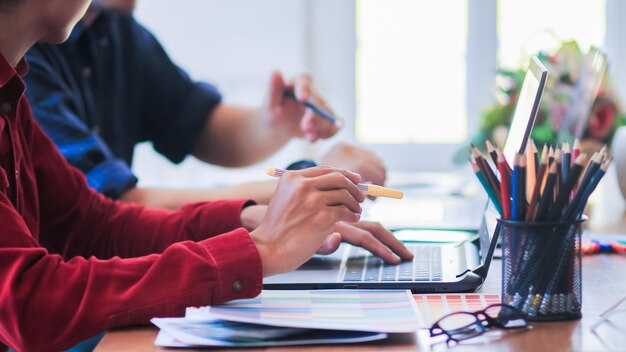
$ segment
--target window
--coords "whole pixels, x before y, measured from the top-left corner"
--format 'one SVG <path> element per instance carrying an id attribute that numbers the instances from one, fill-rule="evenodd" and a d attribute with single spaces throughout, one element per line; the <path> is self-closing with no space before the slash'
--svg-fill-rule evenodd
<path id="1" fill-rule="evenodd" d="M 604 47 L 609 55 L 611 76 L 619 91 L 626 94 L 626 50 L 622 49 L 626 25 L 621 15 L 626 13 L 626 2 L 621 0 L 437 0 L 347 0 L 273 0 L 260 3 L 254 0 L 189 0 L 178 10 L 172 11 L 167 0 L 141 1 L 136 16 L 157 34 L 175 60 L 195 77 L 215 83 L 224 91 L 226 102 L 249 105 L 257 104 L 263 97 L 269 72 L 274 69 L 282 70 L 289 77 L 305 72 L 311 73 L 320 92 L 346 124 L 337 139 L 360 143 L 379 154 L 389 169 L 432 170 L 453 169 L 452 158 L 476 131 L 482 110 L 494 100 L 496 70 L 499 65 L 518 67 L 528 54 L 562 39 L 576 38 L 583 48 L 589 45 Z M 326 144 L 288 146 L 278 159 L 267 161 L 266 165 L 284 165 L 295 159 L 318 155 L 333 142 Z M 164 165 L 136 157 L 136 171 L 151 165 L 161 173 L 139 172 L 144 185 L 161 185 L 167 177 L 160 177 Z M 194 166 L 192 173 L 185 167 L 179 167 L 173 183 L 191 186 L 204 185 L 208 171 L 198 172 Z"/>
<path id="2" fill-rule="evenodd" d="M 423 1 L 403 0 L 390 2 L 383 0 L 362 0 L 357 3 L 357 18 L 356 103 L 357 107 L 356 136 L 360 142 L 372 144 L 399 144 L 410 143 L 433 144 L 460 143 L 467 137 L 466 83 L 467 3 L 463 1 Z"/>
<path id="3" fill-rule="evenodd" d="M 529 55 L 543 49 L 555 48 L 560 40 L 576 39 L 584 52 L 591 44 L 597 47 L 604 47 L 606 24 L 606 2 L 602 0 L 553 0 L 549 1 L 537 0 L 498 0 L 498 38 L 499 43 L 498 56 L 500 65 L 507 67 L 517 67 L 525 62 Z"/>
<path id="4" fill-rule="evenodd" d="M 354 135 L 356 140 L 380 153 L 392 169 L 443 169 L 452 166 L 452 158 L 476 131 L 480 118 L 481 110 L 495 99 L 495 74 L 498 67 L 518 67 L 525 64 L 529 55 L 539 50 L 556 48 L 560 40 L 576 39 L 584 51 L 591 45 L 603 47 L 607 36 L 607 5 L 617 6 L 609 0 L 590 1 L 586 0 L 539 0 L 429 1 L 411 1 L 357 0 L 355 7 L 355 35 L 356 39 Z M 614 30 L 623 30 L 618 25 Z"/>

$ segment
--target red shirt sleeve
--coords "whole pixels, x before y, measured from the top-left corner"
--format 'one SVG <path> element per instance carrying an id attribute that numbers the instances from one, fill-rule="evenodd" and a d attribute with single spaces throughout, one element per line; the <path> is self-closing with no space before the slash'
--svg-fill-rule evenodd
<path id="1" fill-rule="evenodd" d="M 232 299 L 253 297 L 260 294 L 262 271 L 259 255 L 248 233 L 242 228 L 200 242 L 186 241 L 171 245 L 160 254 L 127 259 L 115 258 L 102 260 L 92 257 L 88 259 L 78 256 L 66 261 L 59 255 L 51 254 L 35 241 L 18 215 L 7 202 L 7 198 L 0 194 L 0 219 L 3 229 L 12 236 L 0 236 L 0 313 L 2 320 L 0 327 L 0 339 L 15 350 L 60 350 L 68 348 L 83 340 L 112 327 L 148 322 L 154 316 L 181 316 L 186 307 L 221 303 Z"/>
<path id="2" fill-rule="evenodd" d="M 20 120 L 21 166 L 21 188 L 26 189 L 17 208 L 5 194 L 0 192 L 0 341 L 17 350 L 62 350 L 111 327 L 148 322 L 151 317 L 181 315 L 185 307 L 216 304 L 234 299 L 253 297 L 261 292 L 262 272 L 260 257 L 248 232 L 240 226 L 240 213 L 247 201 L 220 202 L 189 205 L 176 212 L 150 209 L 109 201 L 88 188 L 81 173 L 70 167 L 31 117 Z"/>

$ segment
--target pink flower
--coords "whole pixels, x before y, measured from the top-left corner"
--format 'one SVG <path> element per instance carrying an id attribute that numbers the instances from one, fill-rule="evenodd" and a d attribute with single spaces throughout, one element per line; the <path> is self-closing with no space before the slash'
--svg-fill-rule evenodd
<path id="1" fill-rule="evenodd" d="M 615 122 L 616 106 L 611 102 L 600 97 L 596 101 L 592 109 L 590 118 L 587 130 L 590 137 L 601 140 L 606 140 L 612 130 Z"/>

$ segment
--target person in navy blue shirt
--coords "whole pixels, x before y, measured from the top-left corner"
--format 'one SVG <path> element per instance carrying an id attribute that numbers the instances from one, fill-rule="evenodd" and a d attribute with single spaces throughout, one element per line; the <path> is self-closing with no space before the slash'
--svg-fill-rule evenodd
<path id="1" fill-rule="evenodd" d="M 261 108 L 251 109 L 223 104 L 220 92 L 211 84 L 192 81 L 187 74 L 173 63 L 155 37 L 132 17 L 135 0 L 95 0 L 65 44 L 57 45 L 39 43 L 26 54 L 31 67 L 26 79 L 29 88 L 27 92 L 36 118 L 70 163 L 85 174 L 89 185 L 110 198 L 157 207 L 176 208 L 187 202 L 231 198 L 250 197 L 262 203 L 269 200 L 275 185 L 274 181 L 219 189 L 193 190 L 169 190 L 137 187 L 137 178 L 130 169 L 135 145 L 144 141 L 151 141 L 155 150 L 176 164 L 190 154 L 207 163 L 230 167 L 247 166 L 263 160 L 285 145 L 292 137 L 303 137 L 311 142 L 334 135 L 337 128 L 297 102 L 283 96 L 283 89 L 292 86 L 299 101 L 310 100 L 327 110 L 331 110 L 315 92 L 310 77 L 303 75 L 287 83 L 278 72 L 271 75 L 267 102 Z M 379 158 L 367 151 L 341 143 L 322 158 L 321 163 L 350 169 L 361 174 L 364 180 L 383 185 L 386 171 Z M 310 166 L 301 163 L 295 167 Z"/>

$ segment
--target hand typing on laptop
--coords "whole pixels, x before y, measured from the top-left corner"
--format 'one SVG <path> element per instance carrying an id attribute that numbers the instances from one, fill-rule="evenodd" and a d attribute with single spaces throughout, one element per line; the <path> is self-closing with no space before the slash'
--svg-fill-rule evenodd
<path id="1" fill-rule="evenodd" d="M 330 254 L 337 250 L 341 242 L 345 242 L 365 248 L 388 263 L 394 264 L 413 259 L 413 255 L 402 242 L 395 237 L 390 231 L 384 228 L 381 224 L 376 222 L 361 221 L 353 223 L 340 222 L 336 223 L 332 234 L 328 236 L 318 251 L 317 254 Z"/>
<path id="2" fill-rule="evenodd" d="M 263 275 L 268 276 L 293 270 L 310 258 L 316 252 L 326 254 L 336 250 L 341 240 L 365 247 L 388 262 L 397 263 L 402 259 L 412 259 L 412 254 L 386 230 L 380 224 L 368 222 L 359 222 L 361 210 L 360 203 L 364 201 L 364 195 L 357 187 L 360 176 L 349 171 L 327 167 L 318 167 L 299 171 L 293 171 L 282 177 L 266 211 L 260 206 L 246 208 L 241 212 L 242 224 L 249 229 L 256 228 L 250 233 L 259 252 L 263 266 Z M 262 215 L 264 220 L 258 220 Z"/>

